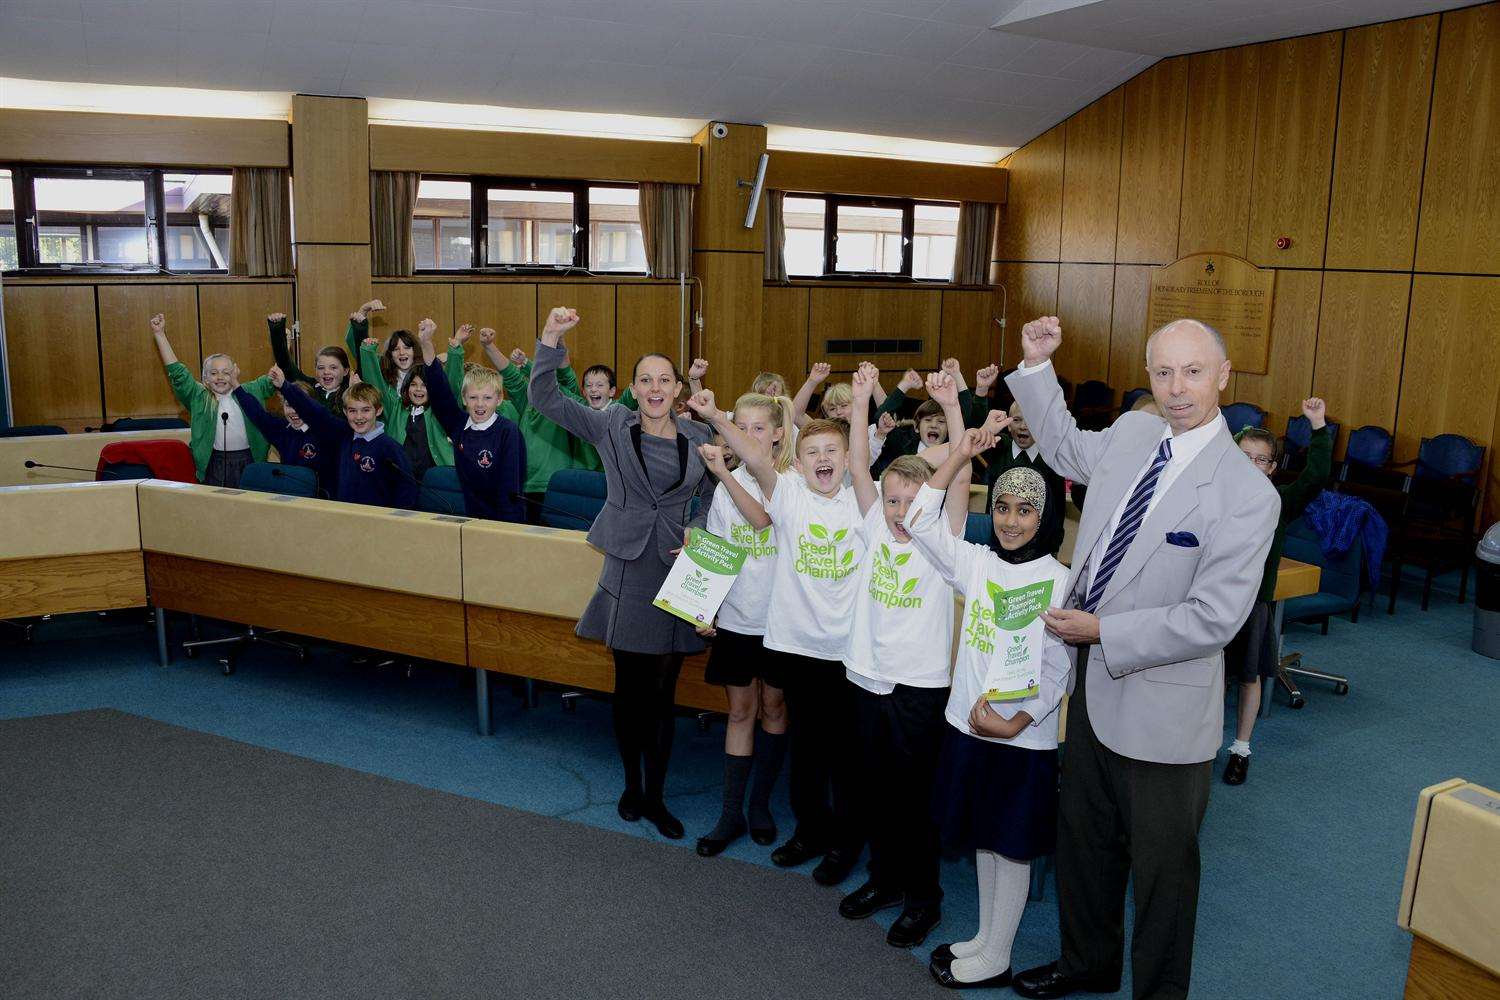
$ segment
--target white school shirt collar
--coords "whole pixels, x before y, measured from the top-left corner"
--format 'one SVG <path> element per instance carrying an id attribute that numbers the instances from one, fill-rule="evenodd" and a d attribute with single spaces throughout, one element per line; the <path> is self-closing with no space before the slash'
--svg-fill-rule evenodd
<path id="1" fill-rule="evenodd" d="M 373 440 L 384 432 L 384 427 L 383 422 L 377 422 L 372 430 L 362 433 L 357 433 L 354 435 L 356 439 L 363 440 L 368 442 Z"/>
<path id="2" fill-rule="evenodd" d="M 412 405 L 409 410 L 409 419 L 423 415 L 426 409 L 425 405 Z"/>
<path id="3" fill-rule="evenodd" d="M 489 429 L 498 418 L 498 411 L 491 413 L 489 417 L 481 423 L 477 423 L 471 418 L 466 421 L 465 430 L 476 430 L 483 431 Z"/>

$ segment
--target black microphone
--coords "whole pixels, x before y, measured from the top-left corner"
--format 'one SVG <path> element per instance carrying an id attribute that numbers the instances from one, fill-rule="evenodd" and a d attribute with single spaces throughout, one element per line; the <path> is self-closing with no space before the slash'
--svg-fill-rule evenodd
<path id="1" fill-rule="evenodd" d="M 220 410 L 221 423 L 223 430 L 223 447 L 220 452 L 226 457 L 221 463 L 221 488 L 227 488 L 227 439 L 228 425 L 230 418 L 227 412 Z"/>
<path id="2" fill-rule="evenodd" d="M 28 459 L 23 463 L 25 468 L 30 469 L 39 468 L 56 469 L 87 473 L 92 477 L 98 474 L 98 470 L 41 463 L 33 460 Z M 108 469 L 105 476 L 109 476 Z"/>
<path id="3" fill-rule="evenodd" d="M 593 520 L 578 513 L 551 506 L 519 492 L 515 492 L 511 494 L 511 500 L 518 500 L 545 512 L 561 517 L 569 518 L 579 521 L 587 528 L 591 528 Z"/>
<path id="4" fill-rule="evenodd" d="M 433 496 L 442 504 L 445 513 L 457 516 L 451 504 L 441 492 L 427 486 L 414 476 L 406 469 L 392 459 L 388 458 L 384 460 L 387 465 L 399 473 L 403 478 L 417 486 L 419 491 L 424 491 Z"/>

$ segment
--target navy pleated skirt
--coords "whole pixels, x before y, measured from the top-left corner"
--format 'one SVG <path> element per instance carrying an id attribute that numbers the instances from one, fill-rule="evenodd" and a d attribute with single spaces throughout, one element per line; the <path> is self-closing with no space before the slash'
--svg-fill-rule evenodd
<path id="1" fill-rule="evenodd" d="M 1022 862 L 1055 852 L 1058 794 L 1058 752 L 988 742 L 948 726 L 934 786 L 933 811 L 945 843 L 956 850 L 989 850 Z"/>

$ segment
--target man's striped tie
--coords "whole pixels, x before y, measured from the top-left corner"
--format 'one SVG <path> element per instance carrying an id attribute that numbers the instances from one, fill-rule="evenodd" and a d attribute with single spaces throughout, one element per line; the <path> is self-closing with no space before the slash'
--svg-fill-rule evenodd
<path id="1" fill-rule="evenodd" d="M 1140 527 L 1155 490 L 1160 474 L 1171 459 L 1171 441 L 1169 437 L 1162 441 L 1151 464 L 1133 491 L 1103 556 L 1093 573 L 1088 592 L 1081 609 L 1092 614 L 1097 607 L 1109 582 Z"/>

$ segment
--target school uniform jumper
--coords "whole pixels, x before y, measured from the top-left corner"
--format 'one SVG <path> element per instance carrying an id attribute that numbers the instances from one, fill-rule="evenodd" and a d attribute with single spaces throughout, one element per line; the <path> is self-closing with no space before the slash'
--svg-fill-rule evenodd
<path id="1" fill-rule="evenodd" d="M 293 428 L 285 419 L 271 415 L 242 385 L 234 390 L 235 399 L 251 423 L 276 450 L 282 464 L 291 465 L 312 469 L 317 475 L 319 489 L 327 496 L 333 496 L 330 487 L 336 486 L 337 449 L 324 447 L 320 438 L 305 421 L 302 428 Z"/>
<path id="2" fill-rule="evenodd" d="M 384 432 L 384 424 L 377 423 L 374 429 L 362 435 L 356 435 L 343 418 L 335 416 L 317 406 L 297 387 L 287 380 L 281 388 L 282 394 L 326 442 L 338 441 L 337 486 L 332 498 L 345 502 L 403 509 L 416 509 L 417 487 L 411 476 L 410 467 L 402 447 Z"/>
<path id="3" fill-rule="evenodd" d="M 208 477 L 209 467 L 222 443 L 223 425 L 220 415 L 221 401 L 189 372 L 180 361 L 166 366 L 165 371 L 174 396 L 189 414 L 190 432 L 189 448 L 192 453 L 199 482 L 219 484 L 220 476 Z M 268 447 L 266 439 L 254 426 L 245 426 L 246 444 L 249 456 L 238 456 L 231 481 L 228 477 L 228 470 L 224 470 L 224 483 L 237 485 L 240 471 L 251 461 L 264 461 Z M 240 386 L 252 397 L 263 400 L 269 397 L 275 390 L 266 375 Z"/>
<path id="4" fill-rule="evenodd" d="M 496 412 L 481 424 L 475 424 L 455 399 L 438 363 L 434 361 L 426 366 L 429 394 L 432 405 L 429 415 L 442 425 L 453 445 L 454 458 L 469 516 L 520 523 L 525 521 L 525 507 L 520 494 L 526 459 L 526 447 L 520 431 L 515 423 Z"/>

